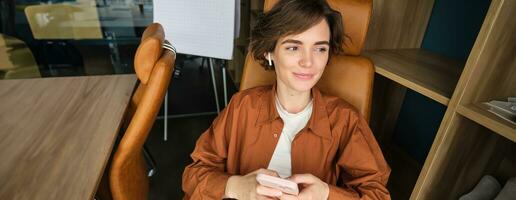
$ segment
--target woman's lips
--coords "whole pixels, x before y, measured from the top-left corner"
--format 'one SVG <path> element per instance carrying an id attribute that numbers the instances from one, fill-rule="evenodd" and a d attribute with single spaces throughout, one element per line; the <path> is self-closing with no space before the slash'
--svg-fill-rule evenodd
<path id="1" fill-rule="evenodd" d="M 297 73 L 293 73 L 296 78 L 303 80 L 308 80 L 312 79 L 314 75 L 313 74 Z"/>

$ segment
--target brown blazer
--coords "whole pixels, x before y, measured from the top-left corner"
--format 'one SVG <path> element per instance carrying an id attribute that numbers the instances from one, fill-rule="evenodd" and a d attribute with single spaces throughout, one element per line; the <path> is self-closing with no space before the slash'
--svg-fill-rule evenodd
<path id="1" fill-rule="evenodd" d="M 292 174 L 311 173 L 330 185 L 330 199 L 390 199 L 389 191 L 385 187 L 390 173 L 390 169 L 386 162 L 378 145 L 367 123 L 355 108 L 340 98 L 321 94 L 316 86 L 312 89 L 313 103 L 313 109 L 311 117 L 305 128 L 300 131 L 292 142 Z M 191 155 L 193 163 L 186 167 L 183 176 L 183 189 L 185 193 L 185 199 L 220 199 L 224 194 L 227 179 L 232 175 L 244 175 L 261 168 L 267 168 L 283 128 L 283 123 L 275 107 L 275 86 L 264 86 L 241 91 L 233 96 L 229 105 L 215 120 L 212 125 L 198 140 L 194 151 Z"/>

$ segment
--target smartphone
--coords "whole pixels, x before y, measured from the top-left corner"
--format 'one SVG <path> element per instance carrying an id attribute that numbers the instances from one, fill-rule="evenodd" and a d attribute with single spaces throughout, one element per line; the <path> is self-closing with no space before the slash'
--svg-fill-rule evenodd
<path id="1" fill-rule="evenodd" d="M 257 182 L 262 185 L 265 186 L 281 190 L 282 192 L 293 195 L 298 195 L 299 193 L 298 185 L 294 182 L 289 180 L 277 177 L 264 174 L 258 174 L 256 178 Z"/>

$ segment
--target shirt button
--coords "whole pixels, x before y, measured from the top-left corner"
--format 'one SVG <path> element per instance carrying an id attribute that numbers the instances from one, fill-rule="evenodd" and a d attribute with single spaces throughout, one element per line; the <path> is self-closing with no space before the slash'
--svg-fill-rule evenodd
<path id="1" fill-rule="evenodd" d="M 275 139 L 276 138 L 278 137 L 278 134 L 275 134 L 273 135 Z"/>

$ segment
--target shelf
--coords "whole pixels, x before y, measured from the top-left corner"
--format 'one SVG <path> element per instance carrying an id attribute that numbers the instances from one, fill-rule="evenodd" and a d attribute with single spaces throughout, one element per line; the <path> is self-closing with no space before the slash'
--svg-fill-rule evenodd
<path id="1" fill-rule="evenodd" d="M 465 106 L 461 105 L 457 106 L 457 112 L 463 116 L 483 126 L 504 137 L 512 141 L 512 142 L 516 142 L 516 125 L 515 125 L 488 111 L 489 108 L 487 106 L 480 103 L 470 104 Z"/>
<path id="2" fill-rule="evenodd" d="M 456 60 L 421 49 L 383 49 L 381 50 L 368 50 L 363 52 L 363 55 L 370 58 L 373 62 L 375 66 L 375 72 L 402 85 L 415 91 L 444 105 L 447 105 L 452 95 L 461 73 L 464 63 Z"/>

